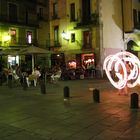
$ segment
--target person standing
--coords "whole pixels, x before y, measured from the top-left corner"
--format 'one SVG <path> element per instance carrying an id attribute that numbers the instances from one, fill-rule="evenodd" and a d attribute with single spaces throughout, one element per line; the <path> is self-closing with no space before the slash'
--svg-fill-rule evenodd
<path id="1" fill-rule="evenodd" d="M 128 81 L 127 81 L 125 86 L 123 87 L 125 88 L 119 89 L 118 95 L 119 94 L 120 95 L 121 94 L 128 95 L 128 86 L 127 85 Z M 124 61 L 126 69 L 127 74 L 127 78 L 129 76 L 131 68 L 130 67 L 129 63 Z M 119 73 L 121 74 L 122 78 L 121 79 L 125 78 L 124 77 L 124 68 L 123 70 L 122 66 L 120 66 Z"/>

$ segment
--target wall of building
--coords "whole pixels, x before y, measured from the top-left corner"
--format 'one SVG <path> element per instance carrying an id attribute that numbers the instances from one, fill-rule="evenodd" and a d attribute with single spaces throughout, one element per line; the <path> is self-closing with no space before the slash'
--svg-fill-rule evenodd
<path id="1" fill-rule="evenodd" d="M 39 47 L 43 47 L 45 48 L 49 46 L 50 33 L 49 28 L 50 30 L 49 17 L 49 1 L 40 0 L 36 0 L 38 1 L 37 10 L 37 12 L 39 24 L 39 26 L 37 30 L 37 35 L 38 43 Z"/>
<path id="2" fill-rule="evenodd" d="M 50 0 L 50 42 L 51 49 L 55 52 L 53 53 L 61 53 L 61 52 L 65 54 L 65 62 L 69 61 L 70 60 L 76 60 L 76 56 L 78 53 L 80 57 L 80 54 L 82 54 L 97 53 L 97 58 L 99 55 L 99 47 L 100 47 L 98 42 L 99 40 L 99 36 L 97 37 L 98 32 L 97 27 L 98 29 L 98 26 L 91 24 L 83 25 L 82 16 L 82 7 L 82 0 L 69 0 L 57 1 L 58 3 L 58 19 L 53 19 L 53 2 L 54 4 L 55 0 Z M 84 48 L 84 38 L 85 36 L 83 34 L 84 31 L 89 31 L 92 35 L 91 43 L 92 45 L 88 48 Z M 54 28 L 55 26 L 59 26 L 59 39 L 60 47 L 55 47 L 53 46 L 54 38 Z M 71 21 L 70 16 L 70 4 L 71 4 L 74 3 L 75 5 L 75 20 L 73 21 Z M 91 14 L 95 13 L 96 10 L 97 12 L 97 0 L 91 0 Z M 68 40 L 62 38 L 62 34 L 63 30 L 67 35 Z M 75 34 L 75 42 L 71 42 L 71 35 L 72 33 Z M 82 25 L 79 27 L 78 23 Z"/>
<path id="3" fill-rule="evenodd" d="M 136 45 L 134 45 L 134 48 L 132 44 L 131 49 L 132 51 L 136 51 L 135 52 L 140 59 L 140 30 L 139 32 L 140 28 L 140 20 L 139 16 L 140 16 L 139 14 L 140 10 L 140 1 L 138 0 L 132 0 L 132 13 L 135 8 L 136 11 L 134 12 L 138 12 L 134 14 L 137 14 L 137 24 L 136 26 L 133 22 L 133 32 L 131 33 L 126 33 L 125 36 L 125 48 L 127 49 L 129 41 L 133 40 L 134 41 Z M 134 18 L 132 14 L 132 20 L 134 23 Z"/>
<path id="4" fill-rule="evenodd" d="M 122 16 L 121 1 L 119 0 L 108 0 L 108 2 L 105 1 L 107 0 L 102 0 L 100 4 L 100 22 L 102 25 L 101 27 L 103 39 L 102 46 L 102 55 L 105 55 L 102 57 L 105 57 L 110 54 L 113 54 L 122 50 L 124 50 L 123 34 L 122 29 Z"/>

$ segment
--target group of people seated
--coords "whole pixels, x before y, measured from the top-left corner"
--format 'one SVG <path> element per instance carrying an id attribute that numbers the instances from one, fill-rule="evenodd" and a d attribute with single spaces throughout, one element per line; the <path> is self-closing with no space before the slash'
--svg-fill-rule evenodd
<path id="1" fill-rule="evenodd" d="M 10 74 L 12 76 L 14 81 L 17 81 L 18 85 L 20 83 L 22 85 L 24 81 L 23 78 L 26 77 L 26 82 L 28 87 L 30 87 L 32 85 L 36 87 L 40 80 L 42 75 L 45 75 L 45 78 L 47 82 L 49 78 L 49 82 L 54 83 L 58 83 L 56 82 L 60 79 L 65 80 L 84 79 L 85 77 L 89 77 L 90 74 L 91 76 L 91 71 L 94 69 L 86 69 L 81 66 L 78 67 L 74 69 L 69 69 L 65 67 L 61 67 L 58 65 L 55 66 L 51 68 L 49 68 L 49 70 L 45 68 L 44 70 L 44 74 L 42 74 L 42 69 L 39 68 L 41 67 L 36 66 L 33 71 L 25 69 L 21 69 L 21 66 L 20 66 L 16 64 L 15 66 L 12 66 L 8 69 L 4 69 L 6 77 L 7 75 L 7 78 Z M 96 75 L 98 71 L 98 69 L 97 68 L 96 71 Z M 7 79 L 8 81 L 8 78 Z"/>
<path id="2" fill-rule="evenodd" d="M 63 69 L 61 77 L 62 80 L 69 80 L 80 79 L 84 79 L 85 70 L 81 67 L 77 67 L 76 69 Z"/>
<path id="3" fill-rule="evenodd" d="M 18 67 L 17 63 L 15 66 L 12 66 L 7 69 L 8 68 L 4 68 L 4 73 L 6 77 L 7 81 L 7 84 L 10 76 L 11 78 L 11 79 L 13 82 L 14 83 L 17 85 L 23 85 L 24 80 L 24 76 L 26 79 L 26 83 L 29 88 L 30 86 L 33 82 L 34 87 L 35 85 L 36 87 L 39 80 L 39 78 L 41 75 L 40 68 L 39 70 L 36 66 L 33 71 L 29 73 L 28 71 L 22 71 L 20 67 L 19 65 Z"/>
<path id="4" fill-rule="evenodd" d="M 28 87 L 32 86 L 36 87 L 39 82 L 42 79 L 42 74 L 43 76 L 42 70 L 40 69 L 41 68 L 36 66 L 32 72 L 30 71 L 22 71 L 20 67 L 20 66 L 17 65 L 17 64 L 14 66 L 9 67 L 9 69 L 5 68 L 4 71 L 7 78 L 7 84 L 8 82 L 8 77 L 11 76 L 12 78 L 13 83 L 18 83 L 18 85 L 23 85 L 25 81 L 24 82 L 24 78 L 26 78 L 26 83 Z M 59 79 L 61 78 L 61 68 L 58 66 L 54 66 L 51 71 L 50 79 L 51 83 L 56 83 L 58 80 Z M 44 78 L 46 78 L 48 72 L 45 68 L 44 73 L 45 77 L 43 77 Z"/>

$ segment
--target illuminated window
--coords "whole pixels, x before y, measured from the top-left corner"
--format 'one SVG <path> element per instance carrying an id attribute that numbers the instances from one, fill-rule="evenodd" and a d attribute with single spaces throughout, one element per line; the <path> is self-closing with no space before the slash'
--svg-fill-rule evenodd
<path id="1" fill-rule="evenodd" d="M 92 41 L 91 32 L 89 31 L 83 31 L 83 48 L 85 49 L 92 48 Z"/>
<path id="2" fill-rule="evenodd" d="M 27 43 L 30 44 L 32 43 L 32 33 L 33 32 L 29 31 L 27 33 Z"/>
<path id="3" fill-rule="evenodd" d="M 9 30 L 9 34 L 11 37 L 11 43 L 14 44 L 16 43 L 16 29 L 12 28 Z"/>
<path id="4" fill-rule="evenodd" d="M 59 28 L 60 27 L 56 26 L 54 28 L 54 45 L 57 46 L 58 46 L 59 42 Z"/>

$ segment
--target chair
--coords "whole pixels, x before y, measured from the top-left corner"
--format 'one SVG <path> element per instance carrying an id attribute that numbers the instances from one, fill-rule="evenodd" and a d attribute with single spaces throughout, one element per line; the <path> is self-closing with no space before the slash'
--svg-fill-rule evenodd
<path id="1" fill-rule="evenodd" d="M 61 77 L 61 72 L 62 74 L 61 70 L 57 71 L 56 73 L 51 75 L 51 79 L 52 83 L 57 83 L 57 82 Z"/>
<path id="2" fill-rule="evenodd" d="M 20 77 L 17 75 L 15 71 L 12 72 L 13 82 L 15 86 L 17 86 L 21 85 L 20 81 Z"/>
<path id="3" fill-rule="evenodd" d="M 34 85 L 36 88 L 38 80 L 41 75 L 40 71 L 36 69 L 31 73 L 33 74 L 30 74 L 27 78 L 27 82 L 28 88 L 33 80 L 34 84 Z"/>
<path id="4" fill-rule="evenodd" d="M 26 78 L 28 87 L 30 87 L 32 80 L 34 83 L 35 88 L 37 84 L 37 76 L 33 74 L 31 74 Z"/>

